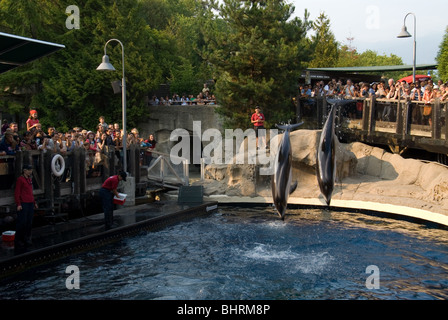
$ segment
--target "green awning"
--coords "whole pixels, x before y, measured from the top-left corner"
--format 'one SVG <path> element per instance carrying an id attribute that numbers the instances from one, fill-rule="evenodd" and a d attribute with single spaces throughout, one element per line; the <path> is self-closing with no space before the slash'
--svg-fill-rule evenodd
<path id="1" fill-rule="evenodd" d="M 355 73 L 368 72 L 381 72 L 404 71 L 413 71 L 413 65 L 395 65 L 393 66 L 377 66 L 355 67 L 346 67 L 324 68 L 311 68 L 305 69 L 308 71 L 335 72 Z M 416 70 L 433 70 L 437 69 L 438 64 L 421 64 L 416 66 Z"/>
<path id="2" fill-rule="evenodd" d="M 31 62 L 37 59 L 53 53 L 66 47 L 64 45 L 38 40 L 14 35 L 0 32 L 0 74 Z"/>

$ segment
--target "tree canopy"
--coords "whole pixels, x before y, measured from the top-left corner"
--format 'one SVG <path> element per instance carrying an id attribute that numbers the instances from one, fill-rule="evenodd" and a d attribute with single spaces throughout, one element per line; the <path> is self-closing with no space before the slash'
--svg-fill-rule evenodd
<path id="1" fill-rule="evenodd" d="M 0 0 L 0 31 L 47 41 L 64 44 L 66 48 L 54 54 L 3 74 L 0 78 L 0 112 L 12 114 L 27 114 L 30 109 L 37 109 L 44 127 L 51 125 L 62 131 L 77 126 L 94 129 L 101 114 L 110 122 L 121 122 L 121 96 L 113 94 L 111 82 L 121 79 L 121 46 L 113 42 L 108 45 L 107 52 L 117 72 L 100 72 L 95 70 L 101 61 L 105 43 L 112 38 L 119 39 L 124 44 L 127 91 L 127 124 L 134 127 L 148 116 L 145 106 L 145 98 L 162 84 L 170 83 L 171 93 L 198 94 L 204 82 L 214 83 L 213 90 L 220 106 L 219 111 L 224 117 L 227 126 L 245 128 L 250 126 L 250 115 L 256 105 L 260 106 L 267 117 L 267 125 L 293 120 L 295 112 L 291 99 L 296 96 L 301 74 L 305 67 L 328 67 L 402 64 L 401 58 L 394 55 L 384 56 L 371 50 L 361 53 L 337 42 L 332 32 L 330 19 L 323 13 L 313 22 L 305 8 L 303 18 L 293 17 L 296 8 L 285 0 L 151 0 L 79 0 L 76 5 L 79 9 L 79 28 L 67 29 L 66 22 L 70 14 L 65 11 L 72 2 L 65 0 Z M 446 77 L 447 53 L 446 36 L 439 52 L 440 75 Z"/>
<path id="2" fill-rule="evenodd" d="M 440 45 L 440 48 L 436 60 L 437 58 L 438 66 L 438 73 L 440 78 L 444 81 L 448 81 L 448 26 L 442 42 Z"/>

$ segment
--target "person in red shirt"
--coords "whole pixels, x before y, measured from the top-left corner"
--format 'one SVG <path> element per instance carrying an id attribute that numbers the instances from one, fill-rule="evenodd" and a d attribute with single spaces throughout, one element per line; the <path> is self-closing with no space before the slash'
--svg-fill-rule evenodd
<path id="1" fill-rule="evenodd" d="M 265 116 L 264 115 L 261 111 L 260 107 L 256 106 L 254 115 L 253 113 L 251 117 L 251 122 L 254 126 L 255 133 L 256 137 L 256 145 L 258 149 L 258 140 L 259 136 L 261 137 L 262 141 L 262 146 L 266 145 L 265 144 L 265 142 L 264 135 L 260 132 L 259 131 L 260 129 L 264 129 Z"/>
<path id="2" fill-rule="evenodd" d="M 21 248 L 32 245 L 31 237 L 33 217 L 34 215 L 34 209 L 37 208 L 33 193 L 32 176 L 32 171 L 33 169 L 31 165 L 23 165 L 22 174 L 17 180 L 15 190 L 15 200 L 17 207 L 16 233 L 15 236 L 15 248 Z"/>
<path id="3" fill-rule="evenodd" d="M 36 110 L 32 110 L 31 109 L 29 118 L 26 122 L 27 126 L 27 130 L 29 130 L 34 127 L 35 127 L 35 125 L 39 123 L 38 116 L 38 114 Z"/>
<path id="4" fill-rule="evenodd" d="M 126 181 L 127 174 L 122 170 L 118 175 L 114 175 L 106 179 L 103 184 L 99 192 L 99 195 L 101 199 L 104 213 L 106 230 L 108 230 L 112 227 L 113 221 L 113 207 L 114 209 L 113 200 L 114 196 L 119 196 L 118 193 L 117 188 L 120 181 Z"/>

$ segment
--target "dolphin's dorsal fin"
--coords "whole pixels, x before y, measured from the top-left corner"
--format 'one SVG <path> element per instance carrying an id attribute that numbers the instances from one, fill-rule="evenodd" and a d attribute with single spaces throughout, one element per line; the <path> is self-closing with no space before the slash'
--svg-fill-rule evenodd
<path id="1" fill-rule="evenodd" d="M 291 131 L 291 130 L 300 126 L 305 122 L 303 122 L 296 124 L 291 124 L 293 125 L 289 124 L 281 125 L 277 124 L 276 126 L 280 129 L 283 130 L 287 130 Z"/>

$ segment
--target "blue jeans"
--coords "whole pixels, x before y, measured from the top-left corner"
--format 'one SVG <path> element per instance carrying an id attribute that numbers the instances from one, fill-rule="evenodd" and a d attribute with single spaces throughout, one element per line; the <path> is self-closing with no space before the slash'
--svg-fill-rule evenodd
<path id="1" fill-rule="evenodd" d="M 21 203 L 22 210 L 17 212 L 16 229 L 15 239 L 15 243 L 19 245 L 19 246 L 31 242 L 32 225 L 34 213 L 34 203 Z"/>
<path id="2" fill-rule="evenodd" d="M 108 229 L 112 226 L 113 220 L 113 210 L 114 206 L 113 201 L 114 194 L 109 190 L 104 188 L 100 188 L 99 195 L 102 201 L 102 205 L 104 213 L 105 223 L 106 229 Z"/>

